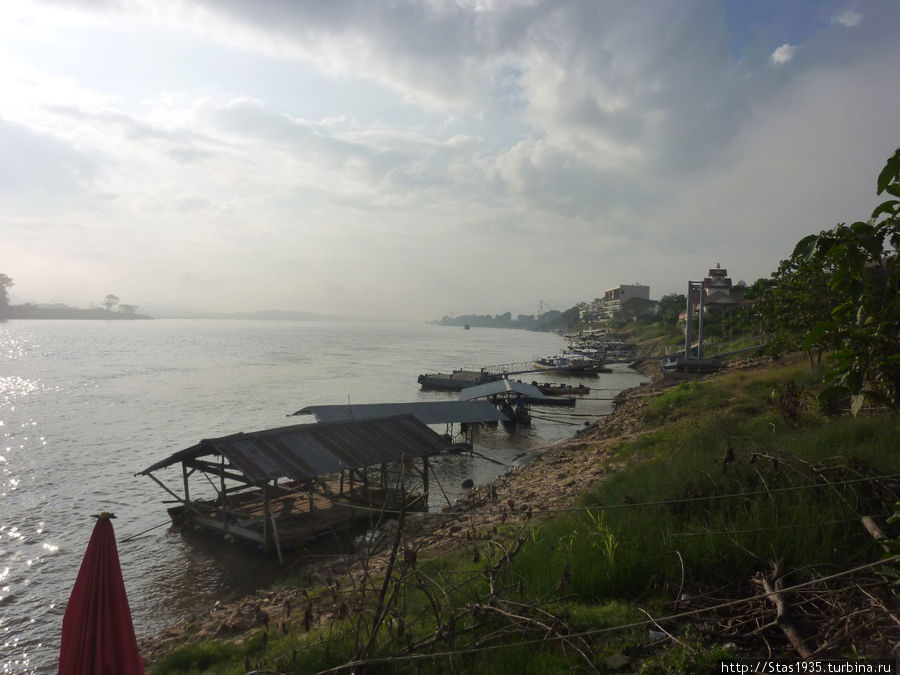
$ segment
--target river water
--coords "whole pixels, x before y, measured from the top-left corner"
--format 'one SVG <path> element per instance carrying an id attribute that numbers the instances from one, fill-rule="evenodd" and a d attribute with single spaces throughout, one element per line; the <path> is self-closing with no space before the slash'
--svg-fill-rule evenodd
<path id="1" fill-rule="evenodd" d="M 90 515 L 103 510 L 114 511 L 120 558 L 138 637 L 149 636 L 219 599 L 231 599 L 277 579 L 283 570 L 245 550 L 202 537 L 183 535 L 166 527 L 165 493 L 148 478 L 133 475 L 157 461 L 204 438 L 305 422 L 312 418 L 285 416 L 307 405 L 454 399 L 456 394 L 420 391 L 416 379 L 419 373 L 524 361 L 560 352 L 565 342 L 553 334 L 478 328 L 472 330 L 411 323 L 158 320 L 152 321 L 14 321 L 0 324 L 0 673 L 55 673 L 63 612 L 95 521 Z M 545 408 L 531 428 L 509 433 L 502 428 L 481 431 L 475 449 L 496 462 L 465 454 L 437 460 L 434 472 L 451 499 L 460 495 L 463 479 L 485 483 L 548 443 L 569 437 L 588 417 L 571 417 L 572 409 Z M 614 372 L 590 379 L 592 398 L 608 398 L 644 378 L 619 366 Z M 596 417 L 610 411 L 610 401 L 585 400 L 573 412 Z"/>

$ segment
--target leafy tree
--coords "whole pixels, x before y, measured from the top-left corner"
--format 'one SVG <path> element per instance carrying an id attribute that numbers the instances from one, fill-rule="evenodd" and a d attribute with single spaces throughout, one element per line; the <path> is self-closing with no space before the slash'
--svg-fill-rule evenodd
<path id="1" fill-rule="evenodd" d="M 641 298 L 630 298 L 622 303 L 619 312 L 621 320 L 630 321 L 633 317 L 640 323 L 650 323 L 656 319 L 658 303 L 657 301 Z"/>
<path id="2" fill-rule="evenodd" d="M 125 304 L 120 304 L 119 308 L 121 313 L 125 315 L 135 315 L 138 307 L 137 305 Z"/>
<path id="3" fill-rule="evenodd" d="M 822 393 L 827 398 L 850 393 L 852 414 L 857 414 L 867 397 L 887 404 L 900 412 L 900 269 L 897 256 L 900 245 L 900 198 L 900 162 L 900 148 L 889 159 L 877 178 L 877 194 L 886 193 L 892 197 L 875 208 L 869 221 L 838 225 L 830 230 L 805 237 L 796 245 L 792 258 L 798 265 L 812 265 L 835 270 L 828 282 L 829 291 L 837 294 L 828 318 L 816 324 L 804 342 L 805 346 L 824 341 L 835 349 L 832 358 L 834 368 L 830 375 L 832 385 Z M 813 297 L 822 291 L 814 288 L 808 291 Z"/>
<path id="4" fill-rule="evenodd" d="M 12 287 L 14 284 L 13 280 L 8 276 L 6 274 L 0 273 L 0 312 L 4 313 L 9 307 L 9 303 L 8 288 Z"/>
<path id="5" fill-rule="evenodd" d="M 120 300 L 119 297 L 113 294 L 107 294 L 104 299 L 103 304 L 107 310 L 107 311 L 111 311 L 112 307 L 118 304 Z"/>
<path id="6" fill-rule="evenodd" d="M 686 295 L 671 293 L 663 296 L 659 301 L 659 315 L 662 322 L 669 327 L 675 326 L 678 322 L 680 314 L 686 311 Z"/>
<path id="7" fill-rule="evenodd" d="M 752 321 L 758 333 L 766 338 L 773 357 L 785 352 L 800 349 L 815 325 L 831 319 L 831 310 L 840 299 L 840 294 L 828 286 L 835 270 L 832 264 L 818 264 L 792 258 L 782 261 L 769 279 L 760 279 L 746 289 L 745 297 L 755 298 Z M 820 340 L 818 344 L 823 348 L 835 346 Z"/>

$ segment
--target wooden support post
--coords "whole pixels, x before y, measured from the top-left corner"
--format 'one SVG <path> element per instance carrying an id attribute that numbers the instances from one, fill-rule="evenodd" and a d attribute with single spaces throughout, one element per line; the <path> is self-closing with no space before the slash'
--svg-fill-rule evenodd
<path id="1" fill-rule="evenodd" d="M 263 541 L 266 554 L 269 550 L 269 537 L 268 532 L 271 513 L 268 491 L 268 481 L 265 481 L 262 486 L 263 494 Z"/>
<path id="2" fill-rule="evenodd" d="M 228 531 L 228 520 L 225 478 L 225 458 L 223 454 L 221 459 L 220 470 L 221 503 L 221 505 L 223 516 L 223 524 L 226 534 Z"/>
<path id="3" fill-rule="evenodd" d="M 308 503 L 309 511 L 311 514 L 314 510 L 314 508 L 313 483 L 307 483 L 306 486 L 308 493 Z"/>
<path id="4" fill-rule="evenodd" d="M 279 536 L 277 529 L 276 520 L 274 513 L 270 514 L 272 528 L 277 555 L 280 564 L 283 565 L 284 561 L 281 548 Z"/>
<path id="5" fill-rule="evenodd" d="M 186 464 L 182 463 L 183 476 L 184 494 L 184 498 L 186 503 L 190 500 L 189 491 L 189 483 L 188 478 L 189 476 Z"/>
<path id="6" fill-rule="evenodd" d="M 343 496 L 344 488 L 344 471 L 345 470 L 341 469 L 340 474 L 339 491 L 339 495 Z"/>
<path id="7" fill-rule="evenodd" d="M 429 495 L 429 463 L 427 457 L 423 457 L 423 494 L 425 502 L 425 508 L 427 512 L 428 499 Z"/>

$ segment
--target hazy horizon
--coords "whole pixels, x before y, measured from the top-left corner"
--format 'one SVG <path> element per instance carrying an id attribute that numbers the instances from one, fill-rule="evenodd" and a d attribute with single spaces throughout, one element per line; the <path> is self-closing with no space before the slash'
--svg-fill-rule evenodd
<path id="1" fill-rule="evenodd" d="M 0 232 L 0 271 L 15 280 L 9 300 L 86 307 L 112 293 L 142 309 L 172 302 L 217 313 L 276 309 L 348 316 L 428 320 L 451 314 L 535 313 L 540 303 L 561 311 L 621 283 L 649 284 L 652 298 L 684 290 L 719 262 L 735 281 L 766 277 L 806 234 L 868 217 L 877 202 L 874 179 L 900 141 L 896 63 L 900 62 L 900 4 L 892 0 L 736 0 L 671 2 L 435 0 L 425 2 L 172 0 L 25 0 L 0 6 Z"/>

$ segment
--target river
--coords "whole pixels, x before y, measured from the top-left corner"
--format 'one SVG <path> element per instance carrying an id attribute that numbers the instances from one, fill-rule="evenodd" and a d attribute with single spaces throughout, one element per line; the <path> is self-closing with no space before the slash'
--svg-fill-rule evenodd
<path id="1" fill-rule="evenodd" d="M 150 635 L 218 599 L 231 599 L 277 579 L 283 572 L 274 561 L 260 559 L 243 549 L 161 527 L 166 522 L 165 495 L 150 479 L 133 475 L 155 462 L 202 439 L 313 420 L 285 416 L 307 405 L 415 401 L 456 398 L 453 394 L 420 391 L 416 379 L 419 373 L 524 361 L 557 353 L 566 345 L 558 335 L 512 330 L 446 327 L 418 323 L 229 321 L 225 320 L 74 321 L 12 321 L 0 324 L 0 640 L 0 673 L 55 673 L 62 616 L 94 523 L 91 513 L 114 511 L 120 558 L 138 638 Z M 462 493 L 461 482 L 469 477 L 481 485 L 529 456 L 539 447 L 571 436 L 579 425 L 611 410 L 609 400 L 582 400 L 574 411 L 547 408 L 530 428 L 509 433 L 500 428 L 479 434 L 475 450 L 495 461 L 466 454 L 438 459 L 434 471 L 452 499 Z M 645 378 L 621 366 L 590 380 L 592 399 L 605 399 Z"/>

